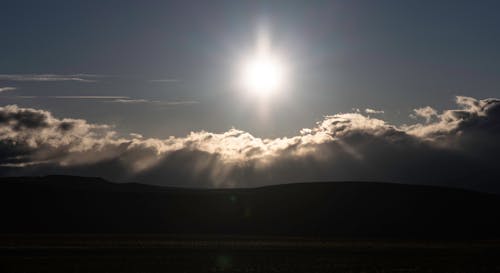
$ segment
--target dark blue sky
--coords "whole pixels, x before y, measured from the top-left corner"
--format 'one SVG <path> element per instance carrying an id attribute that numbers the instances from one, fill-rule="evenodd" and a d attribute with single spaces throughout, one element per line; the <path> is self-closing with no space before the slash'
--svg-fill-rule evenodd
<path id="1" fill-rule="evenodd" d="M 6 1 L 0 5 L 0 72 L 0 87 L 13 87 L 17 89 L 0 93 L 0 105 L 13 104 L 46 109 L 61 117 L 84 118 L 93 122 L 114 124 L 120 132 L 136 132 L 148 136 L 165 137 L 171 135 L 183 135 L 193 130 L 224 131 L 233 126 L 259 136 L 273 136 L 296 135 L 301 128 L 310 127 L 323 116 L 358 108 L 384 109 L 383 118 L 398 124 L 411 122 L 408 116 L 414 108 L 429 105 L 439 109 L 453 104 L 454 95 L 464 95 L 479 98 L 500 97 L 500 2 L 495 1 L 71 1 Z M 264 118 L 258 115 L 259 102 L 250 100 L 233 87 L 235 67 L 241 56 L 250 53 L 255 44 L 257 27 L 263 23 L 270 29 L 273 45 L 291 63 L 290 86 L 271 101 Z M 28 79 L 26 74 L 51 74 L 52 80 Z M 73 75 L 90 81 L 62 80 L 56 75 Z M 137 101 L 119 102 L 117 98 L 90 98 L 81 96 L 115 96 Z"/>

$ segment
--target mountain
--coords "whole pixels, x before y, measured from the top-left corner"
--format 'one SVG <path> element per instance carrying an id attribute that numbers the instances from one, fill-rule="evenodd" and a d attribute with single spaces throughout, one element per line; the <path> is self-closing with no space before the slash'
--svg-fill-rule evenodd
<path id="1" fill-rule="evenodd" d="M 500 196 L 470 191 L 438 187 L 369 182 L 330 182 L 290 184 L 246 189 L 194 189 L 172 188 L 132 183 L 114 183 L 98 178 L 63 176 L 0 178 L 0 233 L 158 233 L 184 235 L 214 235 L 297 236 L 328 238 L 400 238 L 485 239 L 500 238 Z"/>

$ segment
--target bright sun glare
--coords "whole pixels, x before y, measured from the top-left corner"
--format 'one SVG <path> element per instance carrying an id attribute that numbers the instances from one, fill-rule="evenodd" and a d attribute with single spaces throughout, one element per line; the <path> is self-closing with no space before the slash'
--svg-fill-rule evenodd
<path id="1" fill-rule="evenodd" d="M 261 96 L 268 96 L 283 88 L 285 81 L 285 67 L 281 59 L 271 51 L 269 41 L 264 35 L 259 38 L 257 49 L 255 53 L 244 61 L 241 68 L 241 82 L 244 89 L 249 92 Z"/>
<path id="2" fill-rule="evenodd" d="M 245 63 L 243 69 L 243 84 L 249 91 L 264 95 L 274 92 L 280 88 L 283 84 L 284 71 L 282 65 L 275 57 L 264 54 L 259 55 L 261 56 L 256 56 Z"/>

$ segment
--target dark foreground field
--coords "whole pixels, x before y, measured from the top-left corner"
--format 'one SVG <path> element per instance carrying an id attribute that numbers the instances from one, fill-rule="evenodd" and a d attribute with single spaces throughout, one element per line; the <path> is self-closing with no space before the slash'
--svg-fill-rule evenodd
<path id="1" fill-rule="evenodd" d="M 491 273 L 500 272 L 500 243 L 491 241 L 457 242 L 424 242 L 368 240 L 356 241 L 331 240 L 325 241 L 298 238 L 206 237 L 178 238 L 156 235 L 122 235 L 118 236 L 100 235 L 2 235 L 1 239 L 0 256 L 0 272 L 127 272 L 272 272 L 434 272 L 444 273 L 449 272 L 480 272 Z"/>
<path id="2" fill-rule="evenodd" d="M 308 272 L 377 272 L 500 273 L 500 196 L 457 189 L 368 182 L 303 183 L 248 189 L 224 189 L 214 190 L 172 188 L 130 183 L 118 184 L 95 178 L 50 176 L 44 177 L 0 178 L 0 273 L 140 272 Z"/>

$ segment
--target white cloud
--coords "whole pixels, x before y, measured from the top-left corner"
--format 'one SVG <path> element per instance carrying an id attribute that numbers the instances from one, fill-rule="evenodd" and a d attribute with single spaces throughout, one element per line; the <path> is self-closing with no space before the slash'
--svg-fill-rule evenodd
<path id="1" fill-rule="evenodd" d="M 416 114 L 411 114 L 410 117 L 415 118 L 420 117 L 425 118 L 426 122 L 429 123 L 433 117 L 437 117 L 437 115 L 438 115 L 436 110 L 429 106 L 426 106 L 426 107 L 414 109 L 414 113 Z"/>
<path id="2" fill-rule="evenodd" d="M 382 114 L 385 112 L 382 110 L 377 110 L 369 108 L 366 108 L 365 111 L 365 113 L 370 114 Z"/>
<path id="3" fill-rule="evenodd" d="M 13 91 L 17 89 L 16 87 L 0 87 L 0 93 L 8 91 Z"/>
<path id="4" fill-rule="evenodd" d="M 260 138 L 242 130 L 232 129 L 222 133 L 193 132 L 184 137 L 146 138 L 138 134 L 122 137 L 109 126 L 89 123 L 80 119 L 62 119 L 54 117 L 50 112 L 31 108 L 23 108 L 13 105 L 0 107 L 0 166 L 0 174 L 6 175 L 33 174 L 50 171 L 106 177 L 111 179 L 144 181 L 182 186 L 251 186 L 298 181 L 339 180 L 366 180 L 437 183 L 463 183 L 474 181 L 476 187 L 497 179 L 495 169 L 498 164 L 497 155 L 500 151 L 500 145 L 497 140 L 500 135 L 500 100 L 494 99 L 477 100 L 472 98 L 457 97 L 458 109 L 446 110 L 432 122 L 399 127 L 378 119 L 365 116 L 359 113 L 347 113 L 328 116 L 311 128 L 302 129 L 298 136 L 278 138 Z M 42 164 L 43 168 L 37 169 L 37 164 Z"/>

